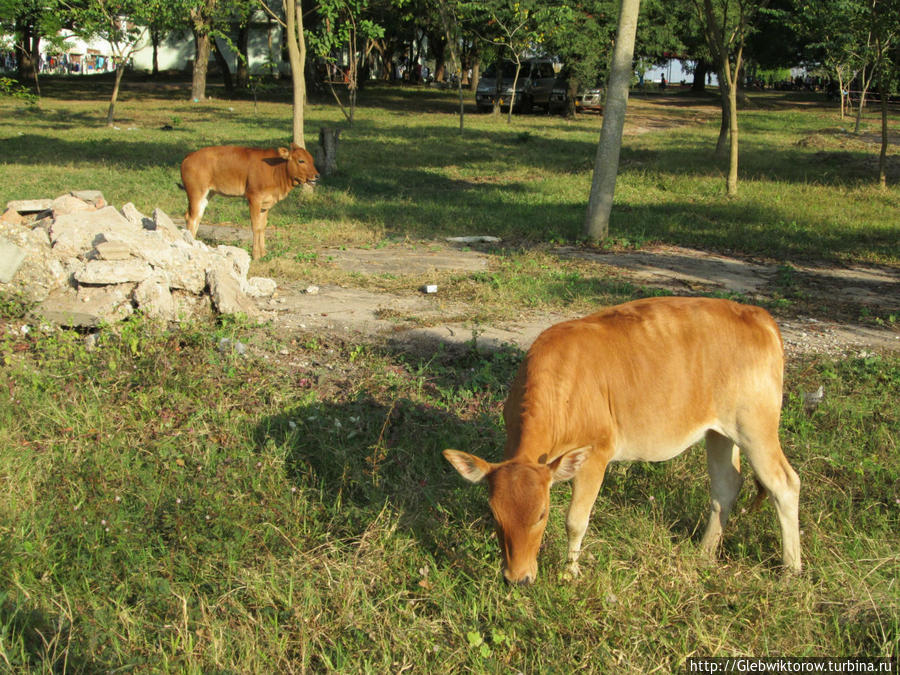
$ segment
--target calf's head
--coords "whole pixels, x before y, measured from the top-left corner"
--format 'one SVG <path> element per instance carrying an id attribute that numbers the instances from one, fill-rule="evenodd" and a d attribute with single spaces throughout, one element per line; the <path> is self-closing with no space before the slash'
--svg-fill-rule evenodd
<path id="1" fill-rule="evenodd" d="M 287 172 L 295 186 L 307 183 L 314 185 L 318 182 L 319 174 L 314 165 L 314 160 L 308 151 L 304 148 L 294 143 L 291 143 L 290 149 L 282 147 L 278 148 L 278 152 L 281 159 L 285 160 Z"/>
<path id="2" fill-rule="evenodd" d="M 549 463 L 534 463 L 512 459 L 498 463 L 490 463 L 474 455 L 452 449 L 444 450 L 443 455 L 465 480 L 475 483 L 487 479 L 490 507 L 495 519 L 499 541 L 503 555 L 503 575 L 511 583 L 533 583 L 537 574 L 537 557 L 549 512 L 551 484 L 572 478 L 584 462 L 588 448 L 580 448 L 568 452 Z"/>

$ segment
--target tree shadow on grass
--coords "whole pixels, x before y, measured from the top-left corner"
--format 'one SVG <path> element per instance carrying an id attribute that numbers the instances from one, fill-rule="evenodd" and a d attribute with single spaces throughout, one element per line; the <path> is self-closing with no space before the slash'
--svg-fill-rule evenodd
<path id="1" fill-rule="evenodd" d="M 78 639 L 73 641 L 73 628 L 70 621 L 60 614 L 53 616 L 44 611 L 30 607 L 0 594 L 0 626 L 3 630 L 5 646 L 4 651 L 7 659 L 12 658 L 12 662 L 6 661 L 7 665 L 12 665 L 14 669 L 21 668 L 21 672 L 27 672 L 40 667 L 50 667 L 46 672 L 75 672 L 90 675 L 110 672 L 116 665 L 97 661 L 86 653 L 78 653 Z M 17 657 L 24 660 L 20 663 L 16 662 Z"/>
<path id="2" fill-rule="evenodd" d="M 469 563 L 456 552 L 466 550 L 463 528 L 456 525 L 484 518 L 487 514 L 486 504 L 472 499 L 469 491 L 441 455 L 441 449 L 475 441 L 478 435 L 492 435 L 483 422 L 473 425 L 438 409 L 403 398 L 396 399 L 387 405 L 369 397 L 343 403 L 315 403 L 289 410 L 263 421 L 255 430 L 257 444 L 274 443 L 286 449 L 285 471 L 291 483 L 312 488 L 327 501 L 321 506 L 330 513 L 329 531 L 334 537 L 353 539 L 362 535 L 386 507 L 398 517 L 400 526 L 417 539 L 424 548 L 445 564 L 468 567 Z"/>

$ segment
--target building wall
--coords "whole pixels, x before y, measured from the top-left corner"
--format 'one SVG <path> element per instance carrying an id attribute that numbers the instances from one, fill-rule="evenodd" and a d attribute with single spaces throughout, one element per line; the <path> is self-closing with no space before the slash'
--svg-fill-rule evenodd
<path id="1" fill-rule="evenodd" d="M 271 60 L 280 68 L 284 67 L 281 57 L 281 45 L 282 27 L 274 23 L 270 26 L 263 24 L 256 24 L 250 27 L 248 39 L 248 50 L 249 64 L 251 72 L 265 72 Z M 190 31 L 173 31 L 164 38 L 158 47 L 157 59 L 160 70 L 185 70 L 192 66 L 195 53 L 194 39 Z M 134 54 L 133 65 L 136 70 L 148 72 L 152 70 L 153 56 L 153 48 L 148 34 L 142 42 L 140 48 Z M 230 70 L 234 72 L 238 60 L 236 53 L 225 40 L 219 38 L 217 41 L 229 65 Z M 210 55 L 210 64 L 214 63 L 214 56 Z M 236 41 L 236 36 L 232 36 L 232 40 Z"/>

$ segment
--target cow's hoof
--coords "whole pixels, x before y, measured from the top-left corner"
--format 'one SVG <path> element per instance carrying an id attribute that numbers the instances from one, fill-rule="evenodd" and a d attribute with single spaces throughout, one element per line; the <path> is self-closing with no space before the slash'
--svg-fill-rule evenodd
<path id="1" fill-rule="evenodd" d="M 581 572 L 580 567 L 577 562 L 572 561 L 568 564 L 560 576 L 563 581 L 573 581 L 580 576 Z"/>

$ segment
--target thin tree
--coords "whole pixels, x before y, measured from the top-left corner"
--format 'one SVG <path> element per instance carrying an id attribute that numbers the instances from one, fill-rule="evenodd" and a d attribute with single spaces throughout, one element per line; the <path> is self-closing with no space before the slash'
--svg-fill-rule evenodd
<path id="1" fill-rule="evenodd" d="M 345 107 L 333 85 L 332 78 L 327 79 L 330 89 L 349 125 L 353 125 L 360 79 L 360 64 L 365 63 L 376 46 L 376 41 L 384 35 L 384 29 L 371 18 L 370 13 L 369 0 L 319 0 L 317 11 L 320 17 L 320 28 L 310 34 L 310 43 L 314 53 L 340 72 L 347 86 L 348 98 L 348 106 Z M 336 57 L 343 49 L 347 49 L 348 59 L 346 72 L 337 68 Z"/>
<path id="2" fill-rule="evenodd" d="M 130 3 L 116 2 L 111 4 L 108 0 L 91 0 L 83 6 L 72 10 L 72 18 L 77 32 L 86 38 L 97 36 L 101 37 L 107 41 L 112 51 L 112 58 L 115 68 L 114 83 L 109 102 L 106 119 L 107 126 L 113 126 L 116 106 L 122 80 L 128 63 L 147 31 L 146 27 L 137 24 L 143 23 L 144 17 L 153 14 L 153 3 L 144 1 Z"/>
<path id="3" fill-rule="evenodd" d="M 881 118 L 881 146 L 879 156 L 879 168 L 878 183 L 883 188 L 887 187 L 886 165 L 889 134 L 888 121 L 888 95 L 897 91 L 898 70 L 900 72 L 900 20 L 900 0 L 877 0 L 872 6 L 872 28 L 875 60 L 873 70 L 877 73 Z"/>
<path id="4" fill-rule="evenodd" d="M 306 98 L 305 66 L 306 62 L 306 39 L 305 41 L 302 7 L 300 0 L 283 0 L 286 22 L 287 43 L 292 79 L 293 108 L 292 117 L 292 134 L 293 142 L 300 146 L 305 147 L 304 125 L 305 117 L 304 113 Z"/>
<path id="5" fill-rule="evenodd" d="M 206 99 L 207 76 L 209 59 L 212 52 L 212 42 L 215 38 L 214 34 L 218 13 L 218 6 L 219 0 L 185 0 L 187 4 L 185 8 L 189 25 L 194 37 L 195 47 L 195 55 L 192 72 L 191 100 L 198 102 Z"/>
<path id="6" fill-rule="evenodd" d="M 866 61 L 865 50 L 860 44 L 866 41 L 859 38 L 861 28 L 865 23 L 866 4 L 857 0 L 803 0 L 790 18 L 804 37 L 808 49 L 814 50 L 813 57 L 821 61 L 837 77 L 840 105 L 840 116 L 843 120 L 850 107 L 849 87 Z"/>
<path id="7" fill-rule="evenodd" d="M 729 196 L 737 195 L 738 184 L 738 159 L 739 137 L 737 97 L 742 66 L 744 45 L 754 16 L 767 4 L 767 0 L 694 0 L 704 26 L 708 45 L 717 65 L 723 110 L 723 130 L 727 118 L 729 149 L 729 167 L 726 182 L 726 191 Z M 724 136 L 720 133 L 720 144 Z"/>
<path id="8" fill-rule="evenodd" d="M 443 0 L 438 0 L 437 5 L 438 14 L 442 29 L 444 33 L 451 58 L 451 68 L 457 69 L 459 73 L 457 84 L 459 100 L 459 132 L 461 136 L 464 131 L 464 112 L 465 108 L 462 88 L 463 84 L 463 78 L 462 57 L 460 52 L 461 40 L 461 16 L 463 9 L 458 0 L 450 2 Z"/>
<path id="9" fill-rule="evenodd" d="M 307 52 L 301 0 L 282 0 L 283 18 L 276 13 L 264 0 L 260 0 L 260 6 L 277 22 L 285 29 L 292 80 L 293 105 L 292 118 L 292 136 L 293 142 L 302 147 L 306 147 L 304 131 L 306 95 L 305 69 Z"/>
<path id="10" fill-rule="evenodd" d="M 56 51 L 64 51 L 66 39 L 59 36 L 59 31 L 70 22 L 65 8 L 56 0 L 0 0 L 0 34 L 12 39 L 12 44 L 17 55 L 17 77 L 21 82 L 32 85 L 36 95 L 40 98 L 40 58 L 41 44 L 50 44 Z"/>
<path id="11" fill-rule="evenodd" d="M 640 4 L 640 0 L 622 0 L 619 13 L 617 33 L 611 61 L 606 103 L 600 138 L 596 156 L 590 196 L 585 223 L 585 235 L 592 240 L 599 241 L 608 238 L 609 220 L 613 202 L 629 90 L 633 73 L 633 54 Z"/>

